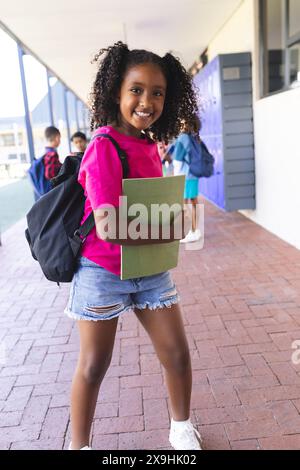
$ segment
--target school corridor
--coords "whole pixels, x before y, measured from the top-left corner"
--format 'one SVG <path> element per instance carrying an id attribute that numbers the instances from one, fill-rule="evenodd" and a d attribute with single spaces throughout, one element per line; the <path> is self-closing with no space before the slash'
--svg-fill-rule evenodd
<path id="1" fill-rule="evenodd" d="M 205 201 L 205 243 L 202 251 L 186 251 L 182 246 L 179 266 L 173 272 L 181 297 L 181 304 L 192 357 L 193 375 L 192 418 L 202 435 L 205 449 L 300 449 L 300 362 L 300 355 L 294 347 L 300 349 L 300 252 L 238 213 L 225 213 Z M 2 238 L 0 273 L 0 326 L 0 449 L 65 449 L 70 441 L 69 390 L 79 346 L 76 325 L 63 314 L 69 285 L 60 288 L 44 279 L 39 267 L 31 257 L 23 233 L 24 219 L 6 232 Z M 127 313 L 119 323 L 112 364 L 101 388 L 93 428 L 93 449 L 169 449 L 168 437 L 169 415 L 167 395 L 162 372 L 149 340 L 132 313 Z"/>

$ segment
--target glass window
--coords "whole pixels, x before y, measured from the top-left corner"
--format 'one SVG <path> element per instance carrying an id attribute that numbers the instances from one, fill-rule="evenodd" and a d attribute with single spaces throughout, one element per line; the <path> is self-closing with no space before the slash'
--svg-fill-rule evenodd
<path id="1" fill-rule="evenodd" d="M 15 137 L 13 133 L 8 133 L 6 134 L 2 133 L 4 134 L 0 135 L 0 145 L 3 146 L 7 146 L 9 147 L 15 145 Z"/>
<path id="2" fill-rule="evenodd" d="M 76 98 L 74 94 L 70 91 L 68 91 L 67 94 L 68 117 L 69 121 L 70 133 L 71 137 L 78 129 L 77 128 L 76 107 Z"/>
<path id="3" fill-rule="evenodd" d="M 54 76 L 50 81 L 51 92 L 53 105 L 54 125 L 60 130 L 61 136 L 61 143 L 58 148 L 58 152 L 61 162 L 63 162 L 65 157 L 69 154 L 69 148 L 70 150 L 68 135 L 67 123 L 65 110 L 64 99 L 64 92 L 65 88 L 62 83 L 58 79 L 54 80 Z"/>
<path id="4" fill-rule="evenodd" d="M 0 61 L 2 65 L 0 76 L 0 202 L 0 231 L 3 232 L 15 223 L 29 211 L 34 201 L 32 188 L 26 176 L 26 171 L 30 164 L 30 160 L 24 114 L 24 105 L 20 74 L 17 44 L 9 35 L 0 28 Z"/>
<path id="5" fill-rule="evenodd" d="M 293 36 L 297 34 L 300 34 L 300 1 L 298 0 L 290 0 L 289 5 L 289 36 Z"/>
<path id="6" fill-rule="evenodd" d="M 282 0 L 267 0 L 266 9 L 266 41 L 267 51 L 266 78 L 267 84 L 266 82 L 267 93 L 271 93 L 279 90 L 284 87 L 284 57 L 285 45 L 283 39 L 283 19 Z"/>
<path id="7" fill-rule="evenodd" d="M 300 72 L 300 43 L 293 45 L 289 50 L 290 60 L 289 59 L 290 67 L 290 83 L 296 82 L 297 78 L 298 72 Z"/>
<path id="8" fill-rule="evenodd" d="M 88 107 L 84 105 L 85 109 L 85 117 L 86 133 L 87 137 L 90 138 L 90 111 Z"/>
<path id="9" fill-rule="evenodd" d="M 25 75 L 27 91 L 28 103 L 34 143 L 35 157 L 37 158 L 43 155 L 45 151 L 45 144 L 44 131 L 47 126 L 49 126 L 51 121 L 50 116 L 49 101 L 48 96 L 47 73 L 46 68 L 32 56 L 27 54 L 23 55 L 23 59 Z"/>
<path id="10" fill-rule="evenodd" d="M 0 28 L 0 57 L 1 63 L 6 65 L 2 69 L 0 77 L 0 166 L 5 164 L 10 160 L 9 155 L 17 155 L 14 163 L 21 163 L 21 154 L 26 154 L 26 160 L 29 164 L 30 161 L 24 115 L 24 107 L 22 89 L 19 68 L 17 45 L 15 41 L 2 30 Z M 21 165 L 15 166 L 9 173 L 9 175 L 14 175 L 24 176 L 26 170 L 29 165 L 25 166 Z M 8 175 L 1 171 L 0 178 Z"/>
<path id="11" fill-rule="evenodd" d="M 276 92 L 286 90 L 291 87 L 300 87 L 300 0 L 259 0 L 260 9 L 261 53 L 261 62 L 262 66 L 261 75 L 261 87 L 263 96 Z"/>
<path id="12" fill-rule="evenodd" d="M 79 125 L 79 129 L 80 131 L 85 133 L 86 132 L 85 115 L 85 111 L 83 102 L 80 100 L 78 100 L 77 103 L 78 117 Z"/>

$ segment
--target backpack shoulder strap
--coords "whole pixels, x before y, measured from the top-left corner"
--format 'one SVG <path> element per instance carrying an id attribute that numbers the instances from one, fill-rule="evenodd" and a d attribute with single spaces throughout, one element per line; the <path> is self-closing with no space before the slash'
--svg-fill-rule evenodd
<path id="1" fill-rule="evenodd" d="M 123 175 L 124 179 L 128 178 L 129 170 L 127 155 L 125 151 L 121 149 L 119 145 L 113 137 L 108 134 L 104 133 L 100 133 L 95 135 L 92 140 L 98 137 L 103 137 L 108 139 L 112 142 L 116 149 L 122 165 Z M 74 232 L 74 237 L 79 237 L 82 243 L 84 242 L 86 238 L 89 233 L 93 228 L 95 224 L 94 215 L 92 211 L 91 213 L 87 218 L 83 224 Z"/>
<path id="2" fill-rule="evenodd" d="M 75 238 L 82 243 L 84 242 L 87 236 L 94 227 L 95 225 L 94 212 L 93 214 L 93 210 L 84 222 L 74 233 L 73 239 L 74 238 Z"/>
<path id="3" fill-rule="evenodd" d="M 117 141 L 110 135 L 106 133 L 101 133 L 95 135 L 92 140 L 97 138 L 98 137 L 103 137 L 108 139 L 112 142 L 116 149 L 122 165 L 123 173 L 123 177 L 124 179 L 128 178 L 129 170 L 127 155 L 124 150 L 121 149 Z"/>

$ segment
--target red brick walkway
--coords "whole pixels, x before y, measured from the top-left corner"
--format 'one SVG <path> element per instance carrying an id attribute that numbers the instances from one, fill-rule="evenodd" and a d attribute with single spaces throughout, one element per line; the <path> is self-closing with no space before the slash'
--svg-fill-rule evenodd
<path id="1" fill-rule="evenodd" d="M 193 376 L 192 417 L 202 435 L 207 449 L 300 449 L 300 366 L 292 362 L 292 342 L 300 338 L 300 252 L 237 213 L 225 214 L 205 202 L 205 248 L 198 252 L 181 250 L 180 266 L 173 273 L 182 299 L 181 303 L 192 356 Z M 3 245 L 0 249 L 0 449 L 66 449 L 69 441 L 69 390 L 78 352 L 78 337 L 75 324 L 63 315 L 69 286 L 63 286 L 60 290 L 53 284 L 44 280 L 38 266 L 31 258 L 23 236 L 24 221 L 3 235 Z M 149 340 L 133 315 L 129 313 L 120 320 L 112 364 L 102 386 L 93 427 L 93 448 L 98 449 L 168 449 L 169 414 L 167 396 L 161 369 Z"/>

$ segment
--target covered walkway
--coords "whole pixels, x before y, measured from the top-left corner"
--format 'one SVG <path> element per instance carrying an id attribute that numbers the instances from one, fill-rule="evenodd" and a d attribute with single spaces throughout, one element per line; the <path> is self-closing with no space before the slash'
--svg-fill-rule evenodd
<path id="1" fill-rule="evenodd" d="M 224 213 L 205 201 L 205 245 L 202 251 L 181 251 L 179 267 L 173 273 L 182 299 L 181 303 L 192 356 L 193 376 L 192 417 L 202 435 L 206 449 L 300 449 L 300 364 L 292 363 L 293 341 L 300 340 L 300 255 L 299 251 L 237 213 Z M 67 447 L 69 440 L 69 389 L 79 347 L 76 325 L 62 314 L 68 292 L 67 284 L 61 288 L 45 280 L 38 266 L 31 257 L 23 233 L 25 221 L 21 221 L 2 235 L 0 274 L 0 310 L 1 334 L 0 341 L 0 449 L 61 449 Z M 119 323 L 112 365 L 102 387 L 93 427 L 93 449 L 168 449 L 169 410 L 162 371 L 148 338 L 132 313 L 127 313 Z"/>

